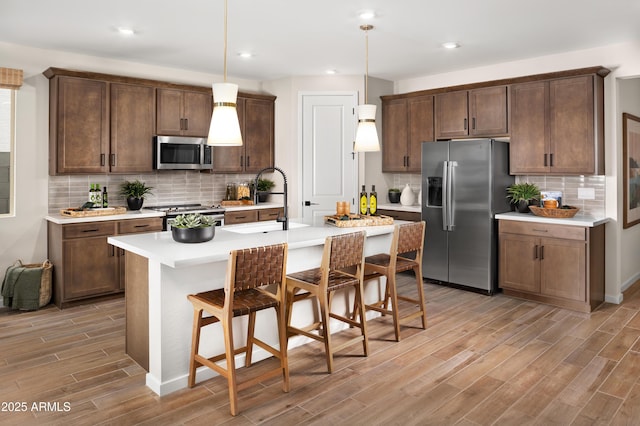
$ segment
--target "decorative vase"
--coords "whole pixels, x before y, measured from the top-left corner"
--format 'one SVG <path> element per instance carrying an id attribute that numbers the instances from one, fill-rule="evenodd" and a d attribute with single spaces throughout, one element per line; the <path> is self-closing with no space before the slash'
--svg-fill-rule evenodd
<path id="1" fill-rule="evenodd" d="M 415 200 L 415 195 L 412 190 L 408 183 L 402 191 L 400 199 L 400 203 L 404 206 L 409 206 L 414 204 Z"/>
<path id="2" fill-rule="evenodd" d="M 388 194 L 388 196 L 390 203 L 398 203 L 400 202 L 401 192 L 397 191 L 389 191 Z"/>
<path id="3" fill-rule="evenodd" d="M 129 210 L 140 210 L 143 204 L 144 199 L 131 196 L 130 196 L 126 199 Z"/>
<path id="4" fill-rule="evenodd" d="M 209 241 L 214 238 L 215 232 L 215 226 L 206 226 L 208 227 L 190 228 L 181 228 L 173 227 L 171 228 L 172 234 L 174 241 L 182 243 L 199 243 Z"/>
<path id="5" fill-rule="evenodd" d="M 529 205 L 532 203 L 528 200 L 520 200 L 516 205 L 516 210 L 520 213 L 528 213 L 530 212 Z"/>

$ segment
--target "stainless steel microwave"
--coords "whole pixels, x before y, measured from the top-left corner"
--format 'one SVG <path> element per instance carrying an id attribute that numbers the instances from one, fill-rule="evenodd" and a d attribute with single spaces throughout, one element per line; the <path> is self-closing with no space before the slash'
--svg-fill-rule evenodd
<path id="1" fill-rule="evenodd" d="M 206 144 L 206 138 L 170 136 L 154 136 L 154 169 L 175 170 L 195 170 L 212 169 L 213 165 L 212 160 L 212 147 Z"/>

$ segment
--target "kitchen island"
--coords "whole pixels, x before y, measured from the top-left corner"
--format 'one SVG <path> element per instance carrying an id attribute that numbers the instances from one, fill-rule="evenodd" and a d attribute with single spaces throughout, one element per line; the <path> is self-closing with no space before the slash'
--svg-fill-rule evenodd
<path id="1" fill-rule="evenodd" d="M 364 229 L 367 233 L 365 256 L 389 250 L 393 229 L 392 225 L 355 228 L 339 228 L 316 221 L 291 221 L 289 231 L 281 231 L 281 224 L 274 221 L 217 228 L 214 240 L 197 244 L 183 244 L 174 242 L 169 231 L 134 235 L 108 237 L 109 243 L 126 251 L 125 291 L 126 309 L 126 352 L 148 371 L 146 385 L 159 395 L 164 395 L 187 386 L 193 312 L 192 306 L 186 295 L 223 287 L 228 256 L 231 250 L 287 242 L 289 249 L 287 264 L 287 274 L 320 266 L 325 237 Z M 268 343 L 276 345 L 278 341 L 275 315 L 269 310 L 257 313 L 256 335 Z M 224 350 L 221 327 L 214 325 L 202 330 L 201 353 L 218 353 Z M 308 304 L 298 302 L 292 320 L 294 324 L 301 318 L 316 315 L 315 306 L 310 299 Z M 238 338 L 246 339 L 246 316 L 234 320 Z M 348 304 L 341 298 L 334 298 L 333 310 L 346 312 Z M 212 370 L 201 367 L 196 379 L 200 381 L 216 375 Z M 253 357 L 254 362 L 272 355 L 256 346 Z M 289 348 L 306 343 L 309 339 L 301 336 L 289 340 Z M 375 291 L 374 284 L 367 287 L 368 293 Z M 338 323 L 332 324 L 332 330 L 338 330 Z M 243 365 L 243 358 L 239 357 L 237 365 Z"/>

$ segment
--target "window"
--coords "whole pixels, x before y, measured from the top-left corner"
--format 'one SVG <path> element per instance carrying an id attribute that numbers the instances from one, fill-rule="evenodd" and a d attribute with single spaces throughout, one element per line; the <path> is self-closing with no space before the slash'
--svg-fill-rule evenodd
<path id="1" fill-rule="evenodd" d="M 16 92 L 22 84 L 23 76 L 22 70 L 11 69 L 7 68 L 0 68 L 0 217 L 14 215 L 15 183 L 15 116 Z"/>

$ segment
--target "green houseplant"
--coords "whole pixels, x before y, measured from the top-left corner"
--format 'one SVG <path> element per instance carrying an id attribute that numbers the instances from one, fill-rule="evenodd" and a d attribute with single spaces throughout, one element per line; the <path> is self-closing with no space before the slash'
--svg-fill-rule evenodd
<path id="1" fill-rule="evenodd" d="M 390 188 L 388 191 L 388 196 L 390 203 L 399 203 L 400 201 L 401 192 L 399 188 Z"/>
<path id="2" fill-rule="evenodd" d="M 179 215 L 171 222 L 172 236 L 175 241 L 183 243 L 194 243 L 205 242 L 213 239 L 215 232 L 215 221 L 208 216 L 197 213 L 191 213 L 193 214 Z"/>
<path id="3" fill-rule="evenodd" d="M 271 189 L 275 187 L 275 182 L 269 179 L 264 178 L 260 178 L 257 182 L 256 190 L 259 202 L 265 202 L 267 199 L 268 193 Z"/>
<path id="4" fill-rule="evenodd" d="M 507 188 L 507 198 L 509 198 L 511 203 L 515 205 L 518 212 L 523 213 L 529 212 L 529 208 L 528 206 L 540 200 L 540 190 L 537 185 L 526 182 L 518 183 L 512 185 Z"/>
<path id="5" fill-rule="evenodd" d="M 151 194 L 152 187 L 146 185 L 145 183 L 138 180 L 133 181 L 125 181 L 121 184 L 120 189 L 120 194 L 126 198 L 128 207 L 131 210 L 139 210 L 142 206 L 145 196 Z"/>

